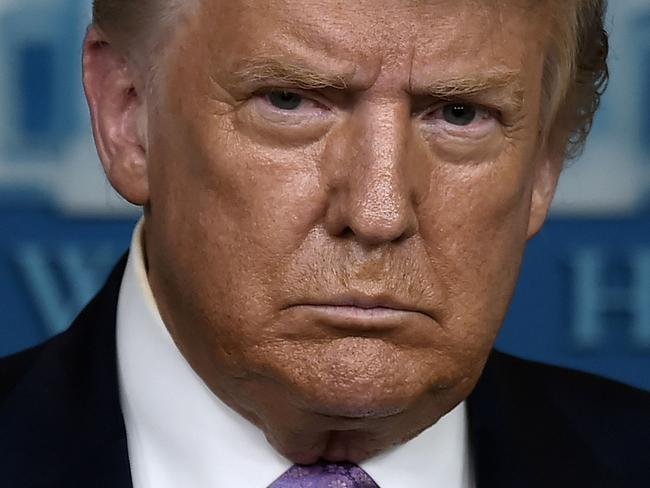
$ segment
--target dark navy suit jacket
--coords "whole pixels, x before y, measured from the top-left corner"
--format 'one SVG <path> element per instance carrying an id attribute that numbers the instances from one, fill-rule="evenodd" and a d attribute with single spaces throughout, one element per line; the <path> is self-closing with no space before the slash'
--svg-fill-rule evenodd
<path id="1" fill-rule="evenodd" d="M 545 488 L 650 487 L 650 394 L 591 375 L 522 360 L 495 351 L 491 355 L 480 381 L 468 400 L 469 421 L 472 453 L 478 488 Z M 117 298 L 125 263 L 123 258 L 101 291 L 81 313 L 68 331 L 35 348 L 0 360 L 0 486 L 7 488 L 49 487 L 64 488 L 121 488 L 132 487 L 125 429 L 119 398 L 116 357 L 115 328 Z"/>

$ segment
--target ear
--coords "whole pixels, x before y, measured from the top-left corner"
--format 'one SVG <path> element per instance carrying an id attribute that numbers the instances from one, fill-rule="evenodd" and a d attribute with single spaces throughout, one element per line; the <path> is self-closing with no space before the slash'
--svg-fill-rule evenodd
<path id="1" fill-rule="evenodd" d="M 117 192 L 130 202 L 137 205 L 146 205 L 149 197 L 147 166 L 146 107 L 143 95 L 136 87 L 138 85 L 134 70 L 109 42 L 98 28 L 91 26 L 86 35 L 83 48 L 83 83 L 90 111 L 93 132 L 99 156 L 108 179 Z"/>
<path id="2" fill-rule="evenodd" d="M 532 191 L 528 230 L 528 240 L 540 231 L 545 221 L 554 196 L 558 181 L 564 162 L 564 155 L 554 151 L 547 150 L 543 150 L 536 163 L 535 172 Z"/>

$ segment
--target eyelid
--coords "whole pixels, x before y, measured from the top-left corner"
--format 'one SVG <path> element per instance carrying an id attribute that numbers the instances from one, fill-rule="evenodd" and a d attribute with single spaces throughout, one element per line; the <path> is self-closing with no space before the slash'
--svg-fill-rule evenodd
<path id="1" fill-rule="evenodd" d="M 434 104 L 429 110 L 425 111 L 430 114 L 443 109 L 446 107 L 456 105 L 463 105 L 473 107 L 477 112 L 481 112 L 486 113 L 492 115 L 496 117 L 501 114 L 501 110 L 495 107 L 473 101 L 461 100 L 441 100 Z"/>
<path id="2" fill-rule="evenodd" d="M 448 137 L 468 141 L 475 141 L 483 140 L 500 128 L 503 130 L 503 125 L 491 109 L 480 104 L 471 102 L 449 101 L 441 101 L 424 113 L 422 120 L 424 123 L 424 130 L 428 133 L 443 137 Z M 466 125 L 459 125 L 447 122 L 441 114 L 442 110 L 446 107 L 455 104 L 472 105 L 479 111 L 484 111 L 492 116 L 486 117 L 481 113 L 477 113 L 476 119 Z M 440 114 L 440 116 L 434 118 L 434 114 Z"/>
<path id="3" fill-rule="evenodd" d="M 323 101 L 323 97 L 316 95 L 318 95 L 315 90 L 308 90 L 299 88 L 279 85 L 281 86 L 276 86 L 261 88 L 257 90 L 253 93 L 253 97 L 265 97 L 271 93 L 278 92 L 286 92 L 298 95 L 303 98 L 316 104 L 321 108 L 329 109 L 329 105 Z"/>
<path id="4" fill-rule="evenodd" d="M 473 102 L 459 101 L 440 101 L 422 112 L 422 118 L 427 119 L 433 119 L 436 115 L 440 115 L 440 117 L 435 117 L 443 120 L 442 113 L 445 108 L 454 105 L 463 105 L 472 107 L 477 111 L 476 120 L 465 126 L 455 125 L 445 121 L 445 123 L 451 126 L 456 127 L 460 130 L 472 130 L 472 126 L 476 125 L 477 121 L 479 123 L 486 120 L 494 120 L 500 123 L 500 113 L 497 113 L 488 107 Z M 485 117 L 485 115 L 489 115 L 489 117 Z"/>
<path id="5" fill-rule="evenodd" d="M 425 116 L 443 108 L 449 105 L 458 104 L 469 105 L 488 113 L 496 120 L 504 125 L 508 125 L 504 122 L 513 116 L 512 110 L 508 103 L 493 97 L 464 97 L 462 96 L 457 98 L 453 97 L 446 98 L 436 97 L 431 103 L 431 97 L 426 105 L 420 101 L 420 108 L 419 112 Z"/>
<path id="6" fill-rule="evenodd" d="M 285 88 L 281 86 L 273 86 L 266 88 L 261 88 L 255 92 L 249 95 L 248 102 L 245 106 L 251 109 L 248 112 L 255 120 L 262 121 L 263 124 L 271 124 L 272 126 L 288 128 L 299 128 L 306 125 L 312 127 L 316 124 L 319 128 L 322 124 L 331 119 L 331 114 L 328 105 L 320 101 L 320 97 L 315 97 L 313 93 L 306 94 L 304 90 L 289 88 Z M 304 99 L 296 109 L 288 110 L 284 110 L 273 105 L 268 98 L 268 94 L 279 91 L 284 91 L 296 94 Z"/>

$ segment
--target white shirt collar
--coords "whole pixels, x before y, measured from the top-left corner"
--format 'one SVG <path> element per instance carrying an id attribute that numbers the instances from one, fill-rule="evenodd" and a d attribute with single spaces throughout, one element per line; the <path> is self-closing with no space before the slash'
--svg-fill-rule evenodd
<path id="1" fill-rule="evenodd" d="M 142 246 L 143 220 L 134 230 L 129 257 L 120 291 L 117 313 L 117 347 L 121 400 L 125 421 L 134 488 L 221 487 L 243 486 L 252 488 L 268 486 L 293 464 L 269 446 L 261 431 L 222 402 L 204 383 L 189 365 L 176 346 L 162 321 L 147 279 Z M 443 486 L 447 488 L 466 488 L 472 486 L 470 468 L 465 404 L 461 404 L 414 439 L 365 462 L 360 465 L 383 488 Z"/>

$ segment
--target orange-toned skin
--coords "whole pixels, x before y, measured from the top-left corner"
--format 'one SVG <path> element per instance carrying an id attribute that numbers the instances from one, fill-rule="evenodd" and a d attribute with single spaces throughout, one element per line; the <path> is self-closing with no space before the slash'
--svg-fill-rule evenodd
<path id="1" fill-rule="evenodd" d="M 130 201 L 145 206 L 145 241 L 149 279 L 164 321 L 180 350 L 207 385 L 234 409 L 260 427 L 277 450 L 295 462 L 309 463 L 319 459 L 360 461 L 417 435 L 468 396 L 480 375 L 511 298 L 526 241 L 542 227 L 562 165 L 541 145 L 540 114 L 544 43 L 543 15 L 532 15 L 521 0 L 495 2 L 382 0 L 205 0 L 198 12 L 179 22 L 164 52 L 154 88 L 144 88 L 144 74 L 126 62 L 95 27 L 88 31 L 84 53 L 85 82 L 99 153 L 112 185 Z M 399 300 L 416 310 L 399 314 L 392 324 L 380 327 L 344 323 L 305 304 L 318 304 L 347 291 Z M 325 79 L 341 80 L 340 87 L 288 87 L 262 77 L 267 66 L 303 67 Z M 463 101 L 488 108 L 469 127 L 450 124 L 441 114 L 440 89 L 450 96 L 456 87 L 466 91 Z M 274 109 L 265 93 L 282 87 L 305 98 L 297 110 Z M 490 87 L 504 73 L 508 80 Z"/>

